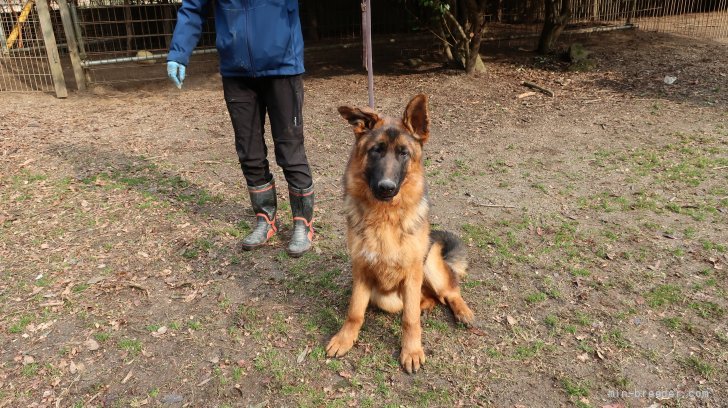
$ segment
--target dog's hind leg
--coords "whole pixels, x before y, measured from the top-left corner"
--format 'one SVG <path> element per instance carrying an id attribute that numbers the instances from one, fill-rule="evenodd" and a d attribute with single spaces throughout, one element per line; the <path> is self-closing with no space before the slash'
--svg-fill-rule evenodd
<path id="1" fill-rule="evenodd" d="M 448 249 L 439 239 L 432 244 L 427 256 L 424 273 L 425 285 L 434 292 L 439 301 L 448 305 L 452 311 L 457 321 L 469 326 L 473 324 L 474 320 L 474 315 L 462 297 L 460 292 L 458 275 L 464 272 L 465 263 L 463 259 L 452 259 L 452 267 L 447 259 Z M 457 271 L 453 266 L 462 269 Z"/>
<path id="2" fill-rule="evenodd" d="M 342 356 L 349 351 L 358 337 L 359 332 L 364 321 L 366 309 L 370 300 L 371 292 L 371 286 L 361 278 L 360 274 L 354 273 L 353 288 L 346 321 L 337 334 L 331 339 L 326 348 L 327 356 L 332 357 Z"/>
<path id="3" fill-rule="evenodd" d="M 438 303 L 437 299 L 433 297 L 429 289 L 424 284 L 420 301 L 421 319 L 421 323 L 424 324 L 429 316 L 430 313 Z"/>

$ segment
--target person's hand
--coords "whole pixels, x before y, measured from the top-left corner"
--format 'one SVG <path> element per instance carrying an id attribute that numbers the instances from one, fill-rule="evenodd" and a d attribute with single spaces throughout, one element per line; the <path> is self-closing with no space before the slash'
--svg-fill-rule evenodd
<path id="1" fill-rule="evenodd" d="M 167 74 L 170 79 L 178 89 L 181 89 L 183 82 L 185 78 L 185 73 L 186 67 L 178 62 L 172 61 L 167 61 Z"/>

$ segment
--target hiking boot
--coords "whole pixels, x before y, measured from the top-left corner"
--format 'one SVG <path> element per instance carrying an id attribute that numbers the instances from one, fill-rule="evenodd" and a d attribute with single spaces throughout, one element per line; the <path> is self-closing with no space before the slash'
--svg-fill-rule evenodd
<path id="1" fill-rule="evenodd" d="M 311 249 L 314 232 L 312 223 L 313 219 L 314 199 L 314 189 L 313 184 L 305 189 L 300 189 L 289 187 L 289 195 L 294 224 L 291 239 L 287 251 L 290 256 L 294 257 L 298 257 Z"/>
<path id="2" fill-rule="evenodd" d="M 274 179 L 263 185 L 254 187 L 248 186 L 251 203 L 257 219 L 257 223 L 253 231 L 242 240 L 242 250 L 251 250 L 264 244 L 278 231 L 279 225 L 276 215 L 277 200 Z"/>

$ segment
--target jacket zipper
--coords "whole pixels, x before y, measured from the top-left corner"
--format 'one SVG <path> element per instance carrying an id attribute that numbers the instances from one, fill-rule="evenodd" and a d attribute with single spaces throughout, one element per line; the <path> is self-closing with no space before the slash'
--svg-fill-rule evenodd
<path id="1" fill-rule="evenodd" d="M 247 50 L 249 55 L 250 71 L 253 77 L 257 77 L 256 71 L 254 65 L 253 55 L 250 43 L 251 43 L 250 26 L 250 17 L 251 9 L 250 0 L 243 0 L 246 4 L 246 10 L 244 10 L 245 14 L 246 24 L 246 42 Z"/>

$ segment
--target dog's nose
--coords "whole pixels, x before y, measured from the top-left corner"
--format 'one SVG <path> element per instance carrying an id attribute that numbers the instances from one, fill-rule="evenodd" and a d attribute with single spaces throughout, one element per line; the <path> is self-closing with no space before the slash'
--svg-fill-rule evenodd
<path id="1" fill-rule="evenodd" d="M 388 193 L 392 193 L 396 189 L 396 185 L 394 181 L 387 179 L 383 180 L 382 180 L 378 183 L 378 187 L 381 192 Z"/>

